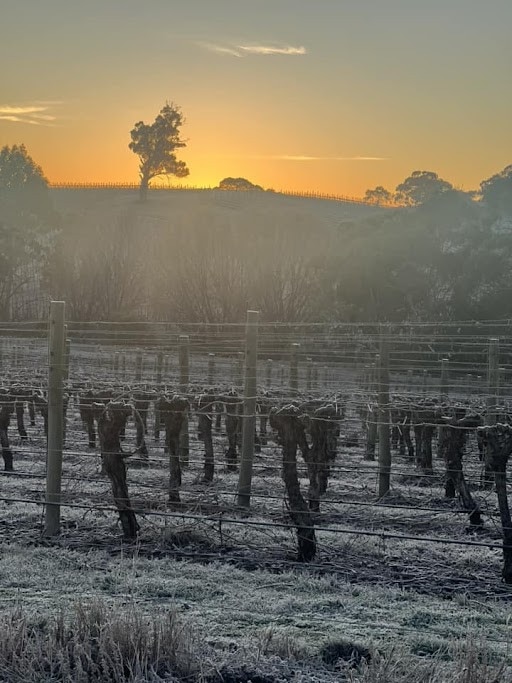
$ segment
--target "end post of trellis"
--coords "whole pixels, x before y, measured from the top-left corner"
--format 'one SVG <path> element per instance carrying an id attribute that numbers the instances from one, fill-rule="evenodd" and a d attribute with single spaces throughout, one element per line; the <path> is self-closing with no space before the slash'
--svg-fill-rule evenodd
<path id="1" fill-rule="evenodd" d="M 487 410 L 486 422 L 491 425 L 497 423 L 497 401 L 499 390 L 499 338 L 489 338 L 488 355 L 487 391 L 487 398 L 486 402 Z"/>
<path id="2" fill-rule="evenodd" d="M 447 401 L 449 392 L 449 359 L 444 357 L 441 361 L 441 386 L 440 395 L 441 401 Z"/>
<path id="3" fill-rule="evenodd" d="M 138 349 L 136 353 L 135 374 L 135 383 L 141 383 L 142 379 L 143 369 L 143 353 L 141 349 Z"/>
<path id="4" fill-rule="evenodd" d="M 65 325 L 65 357 L 64 376 L 64 380 L 66 383 L 69 381 L 70 371 L 71 349 L 71 342 L 67 335 L 67 325 Z"/>
<path id="5" fill-rule="evenodd" d="M 215 379 L 215 353 L 211 352 L 208 355 L 208 371 L 207 375 L 208 377 L 207 381 L 210 388 L 213 387 Z"/>
<path id="6" fill-rule="evenodd" d="M 250 502 L 255 433 L 257 393 L 257 356 L 259 311 L 247 311 L 246 338 L 245 370 L 244 406 L 242 429 L 242 441 L 238 491 L 238 507 L 250 508 Z"/>
<path id="7" fill-rule="evenodd" d="M 164 355 L 162 350 L 159 350 L 156 357 L 156 379 L 157 389 L 160 390 L 162 383 L 163 365 Z"/>
<path id="8" fill-rule="evenodd" d="M 63 381 L 65 370 L 65 301 L 52 301 L 50 305 L 49 326 L 49 362 L 48 385 L 48 430 L 47 453 L 46 503 L 45 514 L 45 536 L 57 536 L 60 531 L 60 514 L 63 436 Z"/>
<path id="9" fill-rule="evenodd" d="M 292 343 L 291 347 L 290 360 L 290 388 L 291 392 L 295 394 L 298 393 L 298 387 L 299 383 L 298 376 L 298 355 L 300 347 L 300 343 Z"/>
<path id="10" fill-rule="evenodd" d="M 268 358 L 266 362 L 266 385 L 269 390 L 272 384 L 272 370 L 273 362 L 271 358 Z"/>
<path id="11" fill-rule="evenodd" d="M 389 379 L 389 344 L 386 336 L 381 336 L 380 342 L 378 368 L 378 422 L 379 444 L 378 496 L 379 500 L 388 494 L 390 487 L 391 459 L 390 438 Z"/>
<path id="12" fill-rule="evenodd" d="M 312 388 L 312 383 L 313 359 L 310 357 L 307 358 L 306 375 L 306 388 L 308 392 L 310 392 Z"/>
<path id="13" fill-rule="evenodd" d="M 188 335 L 180 335 L 178 341 L 179 377 L 179 390 L 182 395 L 188 397 L 190 378 L 190 361 L 189 357 L 190 347 L 190 339 Z M 189 460 L 189 422 L 187 413 L 184 418 L 181 429 L 179 441 L 180 447 L 180 461 L 183 466 L 188 466 Z"/>

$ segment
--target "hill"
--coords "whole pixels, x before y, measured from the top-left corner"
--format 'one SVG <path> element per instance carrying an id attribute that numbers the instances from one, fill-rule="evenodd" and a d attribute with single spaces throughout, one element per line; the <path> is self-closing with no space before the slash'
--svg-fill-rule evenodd
<path id="1" fill-rule="evenodd" d="M 294 196 L 271 192 L 243 192 L 216 190 L 150 190 L 148 203 L 143 204 L 138 201 L 138 189 L 99 189 L 51 188 L 51 194 L 57 210 L 64 216 L 87 216 L 104 217 L 126 212 L 141 216 L 168 218 L 185 215 L 192 221 L 195 213 L 211 212 L 215 216 L 234 216 L 243 214 L 246 219 L 248 211 L 256 215 L 264 214 L 268 217 L 293 218 L 300 214 L 330 224 L 361 219 L 381 213 L 387 210 L 361 203 L 309 197 Z"/>

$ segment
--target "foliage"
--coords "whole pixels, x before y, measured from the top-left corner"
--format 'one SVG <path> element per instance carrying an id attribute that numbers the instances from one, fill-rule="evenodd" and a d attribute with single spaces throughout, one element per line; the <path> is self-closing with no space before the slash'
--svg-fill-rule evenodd
<path id="1" fill-rule="evenodd" d="M 4 146 L 0 151 L 0 318 L 4 320 L 12 316 L 19 317 L 32 312 L 32 305 L 39 292 L 29 290 L 28 285 L 31 280 L 34 285 L 34 272 L 39 271 L 51 252 L 55 235 L 59 225 L 59 219 L 53 208 L 48 189 L 48 184 L 42 170 L 29 155 L 24 145 L 13 145 L 12 147 Z M 16 294 L 22 310 L 14 310 L 14 298 Z"/>
<path id="2" fill-rule="evenodd" d="M 397 203 L 406 206 L 417 206 L 435 198 L 444 192 L 452 190 L 453 186 L 448 182 L 439 178 L 438 174 L 430 171 L 415 171 L 395 188 L 395 198 Z"/>
<path id="3" fill-rule="evenodd" d="M 176 158 L 175 151 L 186 146 L 185 142 L 180 139 L 180 129 L 184 122 L 183 116 L 179 107 L 172 103 L 166 103 L 152 124 L 146 124 L 141 121 L 137 122 L 131 132 L 131 142 L 128 147 L 140 158 L 139 170 L 140 178 L 140 195 L 143 200 L 147 197 L 147 192 L 151 179 L 160 175 L 173 175 L 180 178 L 187 177 L 189 170 L 184 162 Z"/>
<path id="4" fill-rule="evenodd" d="M 368 189 L 364 196 L 364 201 L 377 205 L 390 204 L 393 199 L 392 193 L 383 187 L 379 185 L 373 189 Z"/>
<path id="5" fill-rule="evenodd" d="M 254 184 L 248 180 L 242 177 L 236 178 L 231 177 L 227 177 L 221 180 L 217 189 L 223 190 L 238 191 L 242 191 L 257 190 L 262 191 L 263 189 L 261 186 Z"/>
<path id="6" fill-rule="evenodd" d="M 483 181 L 480 186 L 482 197 L 485 203 L 491 208 L 505 215 L 512 216 L 512 164 L 506 167 L 499 173 Z"/>

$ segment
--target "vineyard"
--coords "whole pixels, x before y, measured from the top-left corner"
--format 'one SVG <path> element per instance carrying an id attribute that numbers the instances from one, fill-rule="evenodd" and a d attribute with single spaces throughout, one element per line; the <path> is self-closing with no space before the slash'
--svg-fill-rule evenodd
<path id="1" fill-rule="evenodd" d="M 49 326 L 37 323 L 3 324 L 1 354 L 3 377 L 0 433 L 4 466 L 1 497 L 3 545 L 51 547 L 54 552 L 130 554 L 153 560 L 173 558 L 207 567 L 230 567 L 233 571 L 296 572 L 314 577 L 335 577 L 354 587 L 406 591 L 431 599 L 493 602 L 493 648 L 504 653 L 506 646 L 506 614 L 512 599 L 512 527 L 507 499 L 506 469 L 512 446 L 510 375 L 512 363 L 509 325 L 501 322 L 400 325 L 258 324 L 258 314 L 249 312 L 246 325 L 66 323 L 52 312 Z M 415 623 L 391 623 L 382 615 L 376 625 L 382 638 L 415 632 Z M 427 625 L 430 638 L 446 638 L 458 631 L 447 613 Z M 348 633 L 365 633 L 359 620 L 346 614 L 341 620 Z M 467 618 L 465 629 L 484 623 Z"/>

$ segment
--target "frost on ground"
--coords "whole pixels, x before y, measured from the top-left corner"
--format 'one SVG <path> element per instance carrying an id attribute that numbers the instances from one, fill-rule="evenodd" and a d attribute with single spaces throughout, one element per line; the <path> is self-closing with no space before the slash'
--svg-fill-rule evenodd
<path id="1" fill-rule="evenodd" d="M 2 606 L 0 681 L 120 681 L 171 680 L 215 682 L 332 681 L 419 683 L 512 681 L 509 619 L 512 590 L 500 582 L 501 553 L 494 492 L 475 490 L 485 512 L 485 529 L 468 534 L 466 515 L 458 513 L 457 502 L 444 500 L 441 468 L 426 482 L 403 457 L 394 456 L 392 491 L 384 506 L 374 505 L 376 463 L 363 461 L 363 445 L 344 447 L 344 436 L 359 428 L 351 406 L 342 432 L 340 450 L 318 520 L 318 555 L 310 565 L 302 566 L 295 561 L 296 541 L 283 500 L 279 447 L 271 440 L 255 458 L 251 515 L 238 517 L 234 504 L 238 474 L 225 471 L 224 436 L 215 436 L 216 471 L 213 483 L 202 483 L 203 453 L 194 416 L 190 417 L 190 464 L 184 472 L 181 509 L 167 505 L 168 461 L 161 442 L 150 441 L 149 467 L 128 466 L 129 492 L 142 530 L 136 544 L 123 543 L 111 504 L 110 484 L 100 470 L 98 452 L 88 448 L 76 404 L 70 404 L 63 478 L 63 501 L 80 507 L 62 507 L 62 535 L 52 541 L 41 537 L 44 491 L 45 445 L 40 418 L 36 427 L 29 427 L 29 442 L 15 444 L 15 474 L 1 477 L 3 499 L 0 503 L 0 602 Z M 474 442 L 465 464 L 468 480 L 474 486 L 480 471 Z M 426 537 L 476 542 L 467 546 L 420 541 Z M 385 532 L 403 535 L 403 539 L 359 535 L 351 532 Z M 133 425 L 127 433 L 126 449 L 134 444 Z M 282 526 L 250 526 L 240 522 L 277 523 Z M 301 463 L 302 484 L 306 486 L 305 469 Z"/>

